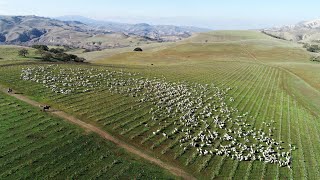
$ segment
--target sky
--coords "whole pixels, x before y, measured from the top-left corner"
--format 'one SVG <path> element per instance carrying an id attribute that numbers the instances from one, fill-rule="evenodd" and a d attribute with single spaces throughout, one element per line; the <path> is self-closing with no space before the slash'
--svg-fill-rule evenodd
<path id="1" fill-rule="evenodd" d="M 251 29 L 264 28 L 276 26 L 294 24 L 301 21 L 307 20 L 311 20 L 320 18 L 320 1 L 314 0 L 220 0 L 127 0 L 53 0 L 49 1 L 39 0 L 0 0 L 0 15 L 34 15 L 46 17 L 56 17 L 68 15 L 78 15 L 100 20 L 130 23 L 170 24 L 177 25 L 195 26 L 213 29 Z"/>

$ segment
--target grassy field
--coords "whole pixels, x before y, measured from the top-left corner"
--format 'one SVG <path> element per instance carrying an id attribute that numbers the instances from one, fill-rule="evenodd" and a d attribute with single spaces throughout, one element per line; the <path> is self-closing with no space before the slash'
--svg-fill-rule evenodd
<path id="1" fill-rule="evenodd" d="M 118 54 L 126 52 L 132 52 L 135 47 L 140 47 L 146 52 L 153 52 L 163 48 L 165 48 L 169 46 L 175 44 L 171 42 L 166 42 L 164 43 L 153 43 L 143 44 L 145 43 L 133 45 L 129 47 L 119 48 L 105 49 L 100 51 L 96 51 L 88 52 L 84 53 L 84 49 L 77 49 L 69 51 L 70 53 L 83 57 L 88 61 L 86 62 L 92 62 L 112 56 Z"/>
<path id="2" fill-rule="evenodd" d="M 8 64 L 26 62 L 31 62 L 38 61 L 39 59 L 39 55 L 35 54 L 36 50 L 32 48 L 18 46 L 8 45 L 4 45 L 0 46 L 0 64 Z M 18 55 L 18 51 L 23 48 L 24 48 L 28 49 L 29 55 L 28 53 L 27 57 L 22 57 Z"/>
<path id="3" fill-rule="evenodd" d="M 48 74 L 44 75 L 40 73 L 36 80 L 21 80 L 22 69 L 31 68 L 38 69 L 37 65 L 22 65 L 2 67 L 0 73 L 1 83 L 19 90 L 37 101 L 46 102 L 90 123 L 100 127 L 117 137 L 167 162 L 178 166 L 193 174 L 200 179 L 230 178 L 241 179 L 315 179 L 320 176 L 320 142 L 320 127 L 319 80 L 316 76 L 318 64 L 309 61 L 309 55 L 298 45 L 280 40 L 273 39 L 260 33 L 251 31 L 221 31 L 212 33 L 200 34 L 174 46 L 163 47 L 151 52 L 130 52 L 122 53 L 97 61 L 95 65 L 60 65 L 53 69 L 47 69 Z M 152 80 L 156 77 L 157 82 L 173 88 L 186 87 L 203 99 L 202 104 L 196 112 L 200 122 L 210 122 L 208 127 L 222 135 L 226 131 L 213 124 L 210 118 L 201 118 L 201 112 L 209 104 L 218 105 L 220 101 L 210 101 L 207 97 L 217 97 L 217 87 L 221 90 L 231 88 L 226 95 L 221 97 L 225 100 L 228 107 L 236 108 L 238 113 L 232 111 L 231 116 L 235 118 L 240 114 L 248 113 L 248 118 L 243 121 L 249 125 L 242 126 L 245 131 L 264 132 L 282 145 L 283 151 L 290 152 L 292 161 L 289 168 L 272 163 L 267 163 L 252 159 L 248 161 L 233 159 L 225 154 L 220 155 L 216 153 L 201 156 L 197 148 L 181 146 L 181 138 L 185 137 L 186 132 L 181 130 L 185 124 L 179 124 L 179 117 L 169 116 L 154 122 L 154 110 L 166 108 L 154 101 L 141 102 L 139 98 L 148 98 L 153 97 L 153 89 L 149 90 L 150 97 L 143 93 L 132 94 L 130 89 L 137 86 L 139 78 Z M 89 76 L 84 76 L 92 82 L 92 87 L 77 85 L 74 91 L 67 94 L 55 93 L 41 82 L 45 76 L 56 77 L 62 81 L 61 83 L 52 82 L 52 85 L 64 88 L 63 83 L 74 83 L 69 80 L 62 80 L 66 77 L 82 76 L 74 72 L 83 72 Z M 212 149 L 227 145 L 224 139 L 214 139 Z M 240 129 L 240 125 L 231 122 L 226 123 L 227 129 L 234 130 Z M 201 94 L 201 88 L 191 89 L 193 83 L 205 86 L 210 85 Z M 206 130 L 206 125 L 199 128 L 192 128 L 192 135 L 198 134 L 201 130 Z M 251 138 L 248 146 L 258 143 Z M 162 97 L 174 100 L 170 95 Z M 189 98 L 197 99 L 196 95 Z M 34 73 L 41 70 L 31 70 Z M 138 74 L 131 77 L 134 72 Z"/>
<path id="4" fill-rule="evenodd" d="M 88 134 L 76 127 L 60 119 L 53 117 L 30 106 L 0 92 L 0 120 L 1 124 L 0 133 L 0 139 L 1 143 L 0 152 L 0 178 L 3 179 L 41 179 L 45 178 L 54 179 L 114 179 L 123 178 L 152 179 L 156 178 L 165 179 L 174 177 L 163 171 L 156 166 L 143 161 L 129 154 L 123 150 L 93 134 Z"/>

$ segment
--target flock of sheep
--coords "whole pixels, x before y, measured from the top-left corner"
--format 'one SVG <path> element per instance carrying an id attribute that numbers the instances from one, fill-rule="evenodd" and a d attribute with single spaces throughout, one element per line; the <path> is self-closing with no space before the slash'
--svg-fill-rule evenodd
<path id="1" fill-rule="evenodd" d="M 292 162 L 291 154 L 295 147 L 291 145 L 287 145 L 272 138 L 275 129 L 272 120 L 270 123 L 264 122 L 261 129 L 254 128 L 249 124 L 254 119 L 247 113 L 242 113 L 231 106 L 234 99 L 227 94 L 231 88 L 221 89 L 212 84 L 211 85 L 193 84 L 182 82 L 177 83 L 169 82 L 164 78 L 145 78 L 136 73 L 106 70 L 93 68 L 64 68 L 57 65 L 51 65 L 47 66 L 31 67 L 22 70 L 21 79 L 42 83 L 45 87 L 50 88 L 53 92 L 67 94 L 72 93 L 93 91 L 97 89 L 107 88 L 110 92 L 122 94 L 134 97 L 141 103 L 148 102 L 153 104 L 150 113 L 152 117 L 150 121 L 159 123 L 159 129 L 152 133 L 155 135 L 164 136 L 165 138 L 180 137 L 179 142 L 179 146 L 185 151 L 189 149 L 195 149 L 199 156 L 214 155 L 224 155 L 233 159 L 241 161 L 252 161 L 256 160 L 267 163 L 272 163 L 277 164 L 282 167 L 290 167 Z M 174 127 L 173 129 L 164 128 L 168 123 Z"/>

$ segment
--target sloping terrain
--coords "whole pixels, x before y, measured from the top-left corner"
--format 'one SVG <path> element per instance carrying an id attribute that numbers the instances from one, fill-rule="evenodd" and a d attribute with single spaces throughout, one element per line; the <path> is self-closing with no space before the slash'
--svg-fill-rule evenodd
<path id="1" fill-rule="evenodd" d="M 0 16 L 0 43 L 5 44 L 28 45 L 39 44 L 63 46 L 67 46 L 92 50 L 99 50 L 109 48 L 117 48 L 137 45 L 137 43 L 141 44 L 154 42 L 154 40 L 136 35 L 129 35 L 119 32 L 112 32 L 102 29 L 100 30 L 82 23 L 74 21 L 65 22 L 48 18 L 33 16 Z"/>
<path id="2" fill-rule="evenodd" d="M 320 41 L 320 19 L 315 19 L 317 20 L 304 21 L 299 23 L 295 25 L 285 26 L 277 28 L 272 28 L 263 30 L 265 33 L 282 39 L 299 42 L 315 43 L 319 43 Z"/>
<path id="3" fill-rule="evenodd" d="M 166 162 L 184 169 L 200 179 L 305 179 L 316 179 L 320 176 L 319 116 L 319 96 L 317 63 L 309 61 L 309 54 L 298 44 L 269 37 L 259 32 L 251 31 L 219 31 L 197 35 L 177 44 L 145 52 L 125 52 L 95 61 L 100 64 L 16 65 L 1 67 L 0 76 L 1 83 L 10 86 L 39 101 L 45 102 L 63 110 L 90 124 L 97 126 L 120 139 Z"/>
<path id="4" fill-rule="evenodd" d="M 0 87 L 0 139 L 1 143 L 0 150 L 0 179 L 44 179 L 108 179 L 112 178 L 117 179 L 139 178 L 146 179 L 159 178 L 172 179 L 175 177 L 156 166 L 129 154 L 125 151 L 111 143 L 89 132 L 86 132 L 60 119 L 43 112 L 38 109 L 7 95 L 2 92 L 2 87 Z"/>
<path id="5" fill-rule="evenodd" d="M 208 29 L 193 27 L 178 26 L 168 25 L 150 25 L 145 23 L 135 24 L 118 23 L 99 20 L 95 20 L 84 17 L 78 16 L 64 16 L 62 17 L 58 17 L 57 19 L 65 21 L 79 21 L 97 28 L 102 30 L 106 30 L 114 32 L 121 32 L 127 34 L 133 34 L 163 41 L 176 41 L 190 36 L 194 33 L 210 31 Z"/>
<path id="6" fill-rule="evenodd" d="M 98 26 L 91 24 L 88 25 L 78 21 L 62 21 L 48 18 L 33 16 L 0 16 L 0 44 L 30 45 L 39 44 L 58 46 L 66 46 L 91 50 L 97 50 L 139 46 L 145 44 L 167 41 L 177 41 L 189 37 L 195 30 L 191 28 L 182 28 L 174 26 L 151 26 L 147 24 L 141 24 L 126 26 L 122 26 L 122 28 L 111 28 L 103 26 Z"/>

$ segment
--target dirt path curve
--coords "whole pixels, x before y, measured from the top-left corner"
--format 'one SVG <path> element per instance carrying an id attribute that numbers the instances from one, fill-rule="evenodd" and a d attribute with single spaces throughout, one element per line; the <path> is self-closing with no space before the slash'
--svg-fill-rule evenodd
<path id="1" fill-rule="evenodd" d="M 191 175 L 187 173 L 183 170 L 181 169 L 168 164 L 160 160 L 146 154 L 134 147 L 114 137 L 108 133 L 97 127 L 90 124 L 84 122 L 64 112 L 59 110 L 51 109 L 48 113 L 54 114 L 55 115 L 67 121 L 77 125 L 84 129 L 84 130 L 93 132 L 99 135 L 103 138 L 114 143 L 120 147 L 125 149 L 129 152 L 139 156 L 163 168 L 167 170 L 173 174 L 180 177 L 184 179 L 196 179 Z M 0 89 L 7 94 L 27 103 L 33 106 L 39 107 L 40 105 L 44 105 L 20 94 L 11 93 L 7 93 L 6 89 L 0 85 Z"/>

